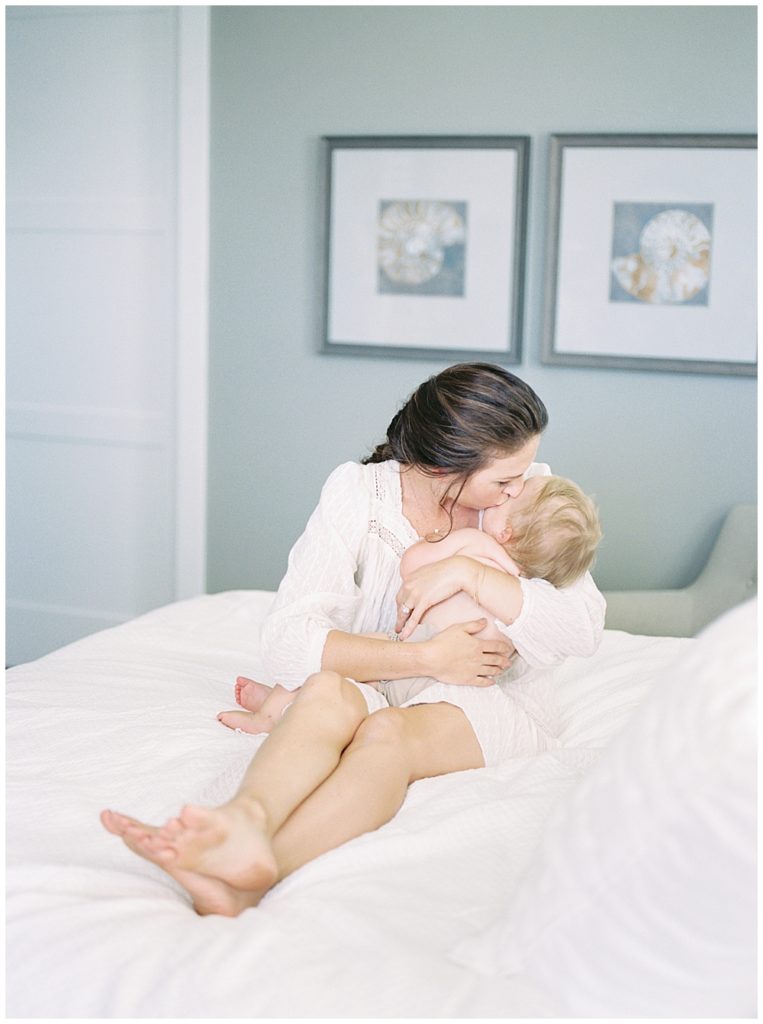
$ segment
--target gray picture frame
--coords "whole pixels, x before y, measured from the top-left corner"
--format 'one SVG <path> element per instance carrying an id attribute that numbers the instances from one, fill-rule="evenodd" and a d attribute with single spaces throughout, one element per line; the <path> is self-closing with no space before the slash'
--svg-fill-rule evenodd
<path id="1" fill-rule="evenodd" d="M 756 224 L 754 162 L 745 151 L 757 149 L 757 137 L 752 134 L 554 134 L 550 136 L 546 265 L 541 362 L 554 365 L 751 376 L 757 375 L 756 328 L 755 228 Z M 708 307 L 713 304 L 713 327 L 708 326 L 704 354 L 698 359 L 684 352 L 666 351 L 665 356 L 629 350 L 628 331 L 619 336 L 600 337 L 595 327 L 589 328 L 590 342 L 582 341 L 588 316 L 595 325 L 597 313 L 581 312 L 579 271 L 563 269 L 590 262 L 596 276 L 596 297 L 588 303 L 602 308 L 601 324 L 613 323 L 611 308 L 616 287 L 603 281 L 601 235 L 605 211 L 596 207 L 611 200 L 617 186 L 607 183 L 622 168 L 624 182 L 638 174 L 639 160 L 645 162 L 646 188 L 642 180 L 634 191 L 642 201 L 649 199 L 649 187 L 656 186 L 655 198 L 667 200 L 663 206 L 681 204 L 681 196 L 673 195 L 677 167 L 686 167 L 685 180 L 700 193 L 692 178 L 696 170 L 704 179 L 703 200 L 739 217 L 742 250 L 748 254 L 743 281 L 729 258 L 715 266 L 715 236 L 709 251 Z M 669 349 L 685 331 L 675 328 L 677 302 L 649 309 L 647 314 L 633 307 L 649 305 L 624 294 L 631 307 L 617 308 L 618 323 L 625 324 L 629 315 L 640 317 L 642 325 L 652 313 L 650 345 L 658 346 L 662 329 Z M 565 213 L 575 202 L 599 224 L 598 242 L 571 228 L 574 218 Z M 686 318 L 691 330 L 707 322 L 708 310 L 693 310 Z M 732 360 L 722 348 L 731 336 L 739 348 Z M 613 276 L 614 249 L 608 250 L 607 280 Z M 734 282 L 712 292 L 713 277 Z M 659 193 L 660 167 L 665 169 L 666 188 Z M 744 180 L 744 190 L 733 190 L 732 181 Z M 616 210 L 609 213 L 613 226 L 618 215 Z M 569 311 L 565 318 L 561 311 L 566 300 Z M 632 196 L 624 184 L 624 200 Z M 584 175 L 586 165 L 593 173 Z M 738 300 L 741 289 L 745 303 Z M 745 315 L 739 320 L 740 305 Z M 738 211 L 740 202 L 748 207 Z"/>
<path id="2" fill-rule="evenodd" d="M 521 362 L 530 144 L 530 136 L 326 136 L 322 137 L 324 173 L 323 248 L 323 318 L 319 351 L 325 354 L 457 361 L 486 359 L 497 363 L 514 364 Z M 383 294 L 379 233 L 386 204 L 395 200 L 411 204 L 417 199 L 442 201 L 476 214 L 465 228 L 466 238 L 457 268 L 450 272 L 453 292 L 433 295 L 417 285 L 391 284 L 392 295 Z M 489 319 L 492 302 L 497 315 Z"/>

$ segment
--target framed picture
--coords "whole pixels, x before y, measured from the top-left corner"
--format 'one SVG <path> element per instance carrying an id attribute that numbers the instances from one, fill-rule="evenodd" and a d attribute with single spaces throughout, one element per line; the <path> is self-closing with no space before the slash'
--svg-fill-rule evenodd
<path id="1" fill-rule="evenodd" d="M 323 352 L 452 359 L 488 358 L 495 362 L 516 363 L 520 359 L 529 137 L 412 137 L 324 137 L 327 166 Z"/>
<path id="2" fill-rule="evenodd" d="M 544 319 L 543 363 L 744 375 L 756 374 L 756 223 L 756 137 L 752 135 L 555 135 L 551 137 L 548 259 Z"/>

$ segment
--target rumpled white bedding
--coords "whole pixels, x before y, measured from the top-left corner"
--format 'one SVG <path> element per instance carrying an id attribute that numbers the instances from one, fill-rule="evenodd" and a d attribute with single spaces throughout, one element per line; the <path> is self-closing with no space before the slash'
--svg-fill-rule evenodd
<path id="1" fill-rule="evenodd" d="M 449 957 L 457 943 L 488 926 L 505 905 L 532 857 L 551 807 L 574 785 L 639 703 L 660 671 L 694 640 L 642 637 L 607 631 L 598 655 L 543 671 L 542 690 L 553 694 L 560 748 L 543 754 L 518 758 L 499 766 L 415 783 L 394 821 L 307 865 L 272 890 L 259 906 L 234 919 L 196 916 L 183 890 L 155 866 L 135 856 L 99 825 L 98 812 L 107 807 L 160 823 L 187 801 L 215 804 L 231 795 L 260 739 L 231 732 L 216 722 L 216 713 L 231 706 L 235 675 L 259 675 L 258 626 L 272 599 L 271 593 L 244 591 L 202 597 L 169 606 L 9 671 L 7 709 L 7 1016 L 12 1017 L 246 1017 L 556 1017 L 555 993 L 540 991 L 522 979 L 485 978 Z"/>

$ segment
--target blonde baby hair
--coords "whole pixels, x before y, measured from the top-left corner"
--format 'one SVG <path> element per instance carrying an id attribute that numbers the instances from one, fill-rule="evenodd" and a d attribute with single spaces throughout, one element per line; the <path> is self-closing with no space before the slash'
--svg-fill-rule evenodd
<path id="1" fill-rule="evenodd" d="M 582 576 L 593 564 L 597 546 L 602 536 L 597 510 L 592 500 L 571 480 L 555 476 L 546 477 L 532 501 L 525 509 L 510 515 L 511 535 L 506 546 L 507 551 L 519 565 L 527 577 L 545 579 L 557 587 L 569 585 Z"/>

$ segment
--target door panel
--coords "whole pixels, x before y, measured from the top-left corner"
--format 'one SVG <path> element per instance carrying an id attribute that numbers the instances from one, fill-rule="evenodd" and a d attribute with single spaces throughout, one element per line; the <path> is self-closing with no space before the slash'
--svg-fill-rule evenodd
<path id="1" fill-rule="evenodd" d="M 19 7 L 7 10 L 7 478 L 7 663 L 29 660 L 83 635 L 173 600 L 176 595 L 176 521 L 177 211 L 178 8 Z"/>

